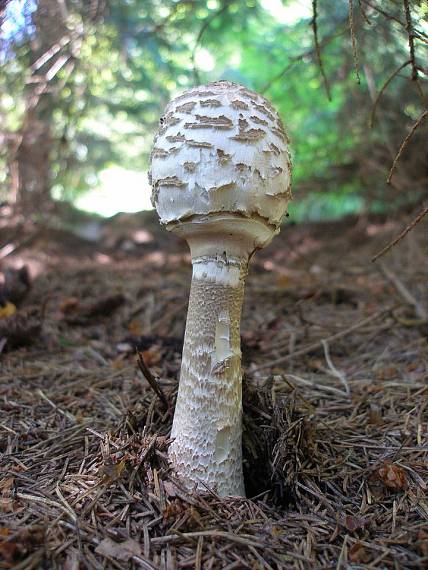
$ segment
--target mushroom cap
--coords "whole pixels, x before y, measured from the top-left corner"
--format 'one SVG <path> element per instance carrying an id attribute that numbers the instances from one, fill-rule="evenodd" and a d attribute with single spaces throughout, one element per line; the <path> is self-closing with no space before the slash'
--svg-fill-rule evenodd
<path id="1" fill-rule="evenodd" d="M 154 141 L 154 147 L 151 153 L 149 179 L 152 185 L 152 201 L 158 212 L 161 222 L 174 229 L 182 222 L 193 220 L 195 216 L 209 219 L 211 216 L 222 215 L 256 219 L 264 223 L 275 233 L 281 222 L 291 198 L 291 164 L 288 146 L 289 141 L 278 113 L 264 97 L 240 85 L 226 81 L 220 81 L 191 89 L 178 96 L 167 105 Z"/>

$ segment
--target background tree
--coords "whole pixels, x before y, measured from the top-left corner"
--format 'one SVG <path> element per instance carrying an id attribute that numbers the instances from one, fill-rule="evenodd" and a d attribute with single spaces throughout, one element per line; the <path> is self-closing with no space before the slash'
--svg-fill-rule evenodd
<path id="1" fill-rule="evenodd" d="M 44 211 L 53 197 L 70 200 L 96 182 L 98 173 L 109 163 L 140 170 L 147 168 L 147 157 L 157 120 L 168 98 L 195 83 L 223 78 L 241 82 L 271 98 L 290 126 L 296 160 L 295 189 L 301 196 L 299 209 L 318 217 L 354 209 L 375 211 L 417 204 L 427 195 L 427 152 L 426 148 L 427 70 L 423 64 L 428 41 L 427 6 L 423 2 L 362 0 L 358 2 L 319 0 L 298 4 L 277 0 L 91 0 L 33 0 L 24 2 L 12 0 L 3 12 L 1 103 L 4 175 L 3 195 L 27 212 Z M 390 187 L 385 183 L 402 141 L 411 133 L 390 178 Z"/>

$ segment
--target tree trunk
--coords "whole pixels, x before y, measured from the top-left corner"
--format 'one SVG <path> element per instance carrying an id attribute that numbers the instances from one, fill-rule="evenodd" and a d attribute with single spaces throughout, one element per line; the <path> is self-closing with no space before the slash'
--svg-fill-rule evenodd
<path id="1" fill-rule="evenodd" d="M 53 115 L 56 104 L 52 78 L 48 74 L 61 54 L 61 50 L 44 64 L 40 64 L 40 58 L 49 52 L 51 48 L 61 40 L 66 33 L 64 8 L 59 0 L 39 0 L 37 7 L 32 16 L 35 32 L 29 42 L 31 75 L 26 82 L 25 101 L 26 109 L 22 125 L 11 161 L 10 171 L 15 174 L 12 178 L 12 192 L 16 197 L 16 207 L 26 215 L 45 212 L 51 202 L 51 156 L 56 141 L 52 133 Z"/>
<path id="2" fill-rule="evenodd" d="M 51 199 L 50 194 L 51 179 L 50 174 L 50 156 L 52 148 L 52 141 L 50 123 L 46 119 L 40 120 L 37 116 L 37 108 L 33 111 L 28 113 L 21 131 L 21 140 L 15 155 L 16 171 L 16 182 L 18 186 L 15 191 L 19 210 L 26 214 L 35 212 L 40 213 L 44 211 Z"/>

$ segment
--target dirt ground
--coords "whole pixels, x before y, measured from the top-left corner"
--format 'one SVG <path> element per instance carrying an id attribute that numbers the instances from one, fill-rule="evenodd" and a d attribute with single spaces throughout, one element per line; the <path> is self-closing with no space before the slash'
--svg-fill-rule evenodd
<path id="1" fill-rule="evenodd" d="M 159 228 L 154 214 L 121 215 L 106 223 L 74 218 L 64 230 L 57 224 L 48 229 L 2 220 L 0 239 L 0 567 L 19 569 L 243 569 L 428 569 L 428 221 L 424 221 L 397 246 L 375 264 L 369 260 L 403 225 L 379 220 L 349 219 L 338 222 L 284 226 L 281 235 L 252 261 L 243 313 L 242 342 L 244 377 L 244 449 L 247 498 L 220 499 L 213 490 L 203 495 L 185 493 L 168 469 L 167 448 L 178 378 L 191 270 L 187 246 Z M 135 349 L 139 349 L 147 369 L 140 370 Z"/>

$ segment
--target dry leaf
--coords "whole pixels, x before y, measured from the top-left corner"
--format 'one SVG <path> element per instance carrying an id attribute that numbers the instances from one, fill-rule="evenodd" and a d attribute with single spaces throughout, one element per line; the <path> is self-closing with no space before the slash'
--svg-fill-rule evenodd
<path id="1" fill-rule="evenodd" d="M 378 476 L 384 485 L 389 488 L 395 490 L 404 490 L 407 486 L 407 480 L 406 473 L 403 468 L 393 463 L 385 462 L 377 471 Z"/>
<path id="2" fill-rule="evenodd" d="M 153 345 L 150 349 L 146 350 L 141 353 L 147 366 L 150 366 L 158 364 L 161 360 L 161 347 L 157 345 Z"/>
<path id="3" fill-rule="evenodd" d="M 0 512 L 9 513 L 15 512 L 14 511 L 14 501 L 9 497 L 0 497 Z"/>
<path id="4" fill-rule="evenodd" d="M 354 563 L 362 564 L 366 564 L 370 562 L 371 558 L 370 552 L 366 548 L 362 543 L 358 541 L 350 547 L 348 552 L 349 556 L 349 560 Z"/>
<path id="5" fill-rule="evenodd" d="M 368 521 L 365 517 L 349 515 L 346 515 L 342 518 L 341 523 L 348 531 L 352 533 L 365 527 Z"/>
<path id="6" fill-rule="evenodd" d="M 0 482 L 0 489 L 2 492 L 6 492 L 11 490 L 13 487 L 14 482 L 14 478 L 12 477 L 6 477 L 8 478 L 3 478 Z"/>
<path id="7" fill-rule="evenodd" d="M 142 326 L 140 321 L 135 319 L 130 322 L 127 328 L 129 332 L 133 335 L 138 337 L 143 335 L 143 331 Z"/>
<path id="8" fill-rule="evenodd" d="M 173 483 L 168 481 L 164 481 L 164 490 L 167 497 L 176 497 L 177 495 L 177 491 L 176 487 Z"/>
<path id="9" fill-rule="evenodd" d="M 276 279 L 276 283 L 277 287 L 286 289 L 291 287 L 293 284 L 289 276 L 285 275 L 279 275 Z"/>
<path id="10" fill-rule="evenodd" d="M 428 557 L 428 525 L 427 527 L 419 529 L 416 545 L 417 548 L 424 557 Z"/>
<path id="11" fill-rule="evenodd" d="M 100 543 L 95 550 L 98 554 L 126 562 L 130 560 L 135 555 L 141 555 L 142 551 L 139 543 L 133 539 L 128 539 L 121 543 L 117 543 L 109 538 L 105 538 Z"/>
<path id="12" fill-rule="evenodd" d="M 382 412 L 381 408 L 378 405 L 374 404 L 370 404 L 370 407 L 368 417 L 368 423 L 371 425 L 375 425 L 377 426 L 382 425 L 383 421 Z"/>
<path id="13" fill-rule="evenodd" d="M 0 568 L 15 568 L 17 562 L 22 559 L 37 548 L 44 542 L 45 534 L 44 528 L 36 525 L 22 528 L 15 537 L 14 540 L 0 542 Z"/>
<path id="14" fill-rule="evenodd" d="M 90 301 L 85 302 L 81 302 L 75 297 L 71 297 L 64 299 L 60 305 L 60 309 L 64 315 L 66 320 L 69 324 L 82 325 L 86 324 L 88 320 L 98 317 L 108 317 L 119 307 L 125 302 L 125 298 L 121 293 L 116 294 L 106 295 Z"/>
<path id="15" fill-rule="evenodd" d="M 98 473 L 102 478 L 104 483 L 112 483 L 120 479 L 125 468 L 126 464 L 126 460 L 124 457 L 120 462 L 115 464 L 111 463 L 106 463 L 101 466 Z"/>
<path id="16" fill-rule="evenodd" d="M 59 307 L 61 312 L 65 314 L 68 314 L 72 312 L 76 309 L 79 304 L 79 300 L 75 297 L 69 297 L 64 299 L 63 299 Z"/>
<path id="17" fill-rule="evenodd" d="M 190 517 L 196 524 L 197 525 L 202 528 L 202 521 L 201 516 L 197 509 L 195 507 L 191 506 L 190 511 Z"/>
<path id="18" fill-rule="evenodd" d="M 68 552 L 66 559 L 64 563 L 64 567 L 63 570 L 79 570 L 80 566 L 80 553 L 75 549 L 70 549 Z"/>
<path id="19" fill-rule="evenodd" d="M 171 519 L 175 519 L 183 514 L 188 508 L 188 507 L 181 499 L 177 498 L 171 501 L 171 502 L 167 504 L 163 512 L 164 521 L 167 521 Z"/>
<path id="20" fill-rule="evenodd" d="M 118 308 L 125 302 L 125 297 L 120 293 L 116 293 L 100 297 L 94 301 L 82 307 L 82 316 L 89 318 L 96 317 L 103 317 L 110 316 Z"/>
<path id="21" fill-rule="evenodd" d="M 14 304 L 10 302 L 6 302 L 4 306 L 0 308 L 0 318 L 6 318 L 11 316 L 15 314 L 17 310 L 15 305 Z"/>
<path id="22" fill-rule="evenodd" d="M 20 545 L 14 542 L 10 541 L 11 542 L 0 542 L 0 567 L 5 568 L 13 568 L 13 563 L 17 562 L 25 553 Z M 6 563 L 8 565 L 2 565 Z"/>
<path id="23" fill-rule="evenodd" d="M 273 537 L 280 537 L 284 536 L 285 532 L 285 530 L 279 526 L 273 525 L 271 529 L 271 533 Z"/>
<path id="24" fill-rule="evenodd" d="M 14 477 L 9 477 L 1 480 L 0 483 L 0 489 L 1 493 L 0 498 L 0 511 L 7 513 L 14 512 L 14 501 L 12 497 L 13 488 L 14 482 Z"/>
<path id="25" fill-rule="evenodd" d="M 0 274 L 0 298 L 16 306 L 18 306 L 27 294 L 31 286 L 31 281 L 28 267 L 25 265 L 19 269 L 15 269 L 10 267 L 5 268 Z"/>
<path id="26" fill-rule="evenodd" d="M 40 332 L 43 318 L 39 306 L 33 306 L 16 312 L 11 316 L 0 319 L 0 338 L 7 338 L 7 348 L 9 349 L 29 345 L 36 339 Z"/>
<path id="27" fill-rule="evenodd" d="M 376 375 L 378 379 L 383 380 L 391 380 L 397 377 L 398 373 L 398 371 L 397 367 L 393 366 L 387 366 L 389 367 L 382 368 L 377 371 Z"/>
<path id="28" fill-rule="evenodd" d="M 308 366 L 312 369 L 317 371 L 323 368 L 324 364 L 322 360 L 321 359 L 313 358 L 308 361 Z"/>
<path id="29" fill-rule="evenodd" d="M 125 359 L 127 355 L 121 354 L 110 362 L 110 366 L 115 370 L 121 370 L 125 367 L 126 363 Z"/>

